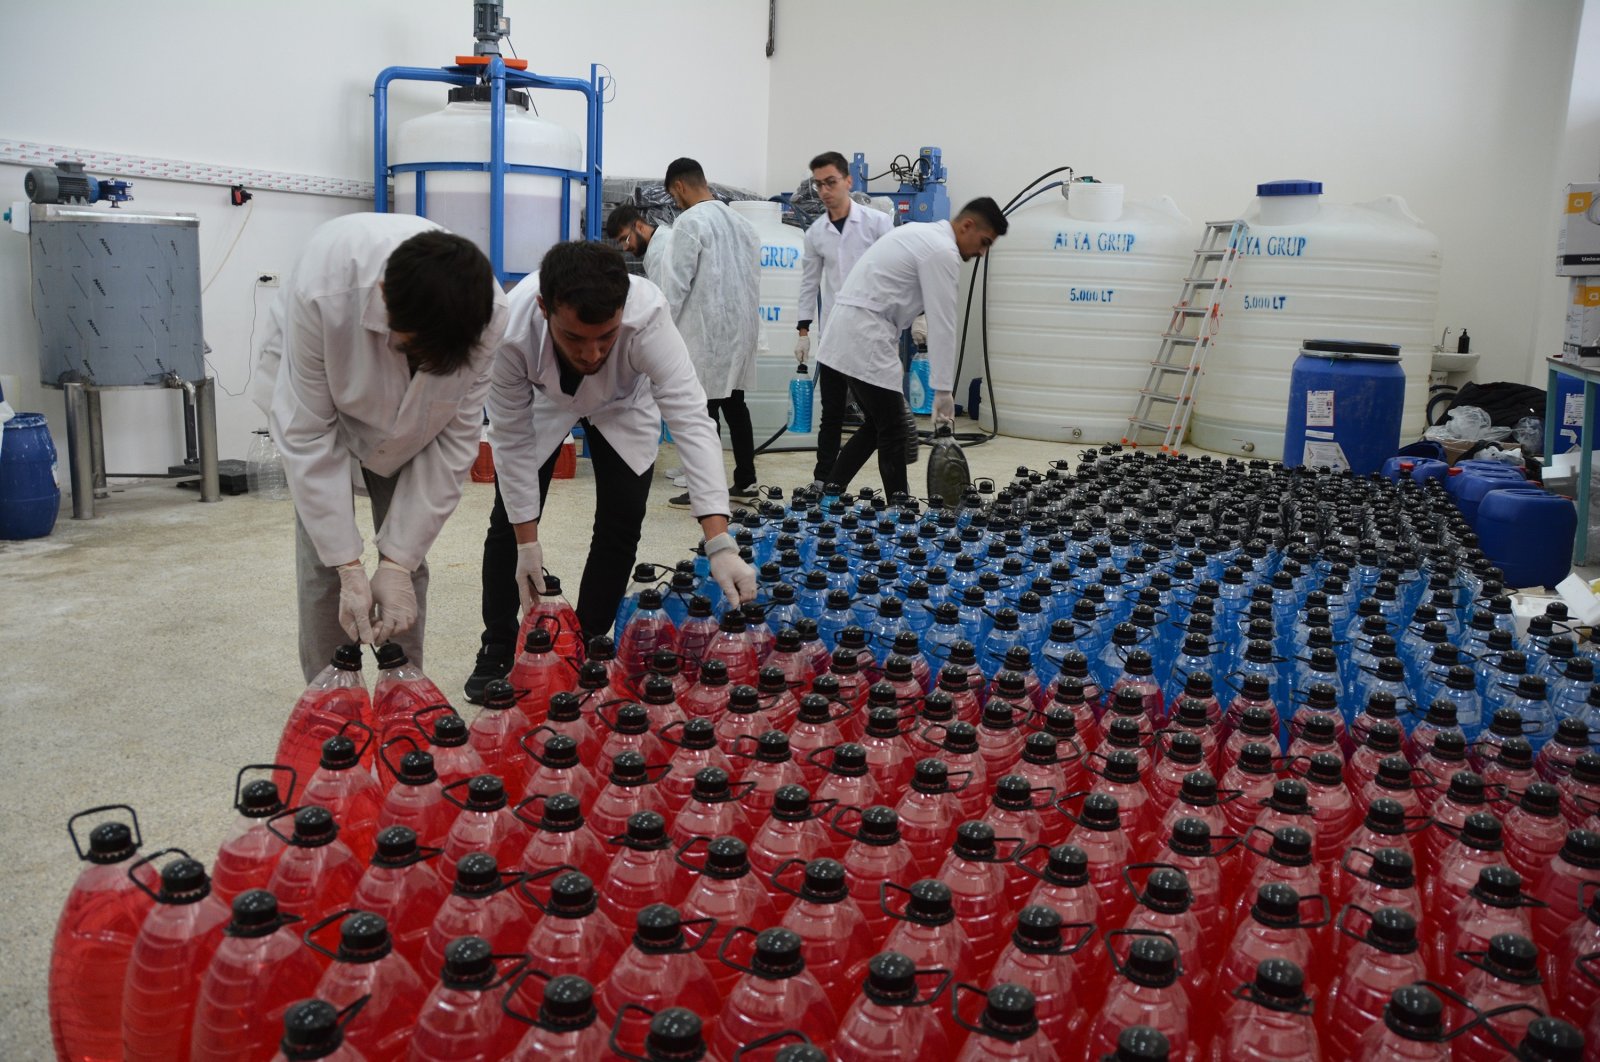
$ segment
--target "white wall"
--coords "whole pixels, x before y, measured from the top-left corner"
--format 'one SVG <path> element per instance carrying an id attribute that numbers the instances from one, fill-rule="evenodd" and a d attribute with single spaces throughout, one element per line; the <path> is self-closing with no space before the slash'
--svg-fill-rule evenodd
<path id="1" fill-rule="evenodd" d="M 1289 0 L 1231 0 L 1217 4 L 1154 0 L 1136 3 L 909 0 L 814 0 L 780 5 L 771 83 L 770 184 L 791 188 L 818 150 L 865 151 L 875 171 L 895 154 L 934 144 L 944 149 L 953 204 L 987 193 L 1003 203 L 1035 176 L 1059 164 L 1128 186 L 1132 199 L 1168 194 L 1197 222 L 1237 215 L 1261 181 L 1289 177 L 1320 179 L 1333 202 L 1358 202 L 1397 192 L 1442 240 L 1441 325 L 1467 326 L 1484 358 L 1478 379 L 1525 378 L 1530 371 L 1539 292 L 1553 254 L 1554 158 L 1565 115 L 1581 0 L 1345 0 L 1337 4 Z"/>
<path id="2" fill-rule="evenodd" d="M 7 12 L 6 35 L 14 41 L 58 42 L 73 58 L 64 68 L 58 46 L 14 50 L 0 69 L 0 138 L 215 164 L 371 180 L 371 85 L 378 70 L 391 65 L 438 67 L 472 50 L 470 0 L 276 0 L 267 4 L 218 3 L 214 0 L 148 0 L 131 13 L 123 2 L 86 0 L 74 7 L 67 38 L 56 4 L 15 5 Z M 768 115 L 765 5 L 735 0 L 564 2 L 557 0 L 506 0 L 514 45 L 537 73 L 586 78 L 591 61 L 609 65 L 617 90 L 605 110 L 604 159 L 611 174 L 657 176 L 676 155 L 695 155 L 714 179 L 759 187 L 764 183 Z M 250 214 L 228 205 L 227 188 L 134 179 L 135 208 L 190 211 L 201 215 L 201 275 L 212 282 L 204 300 L 205 331 L 219 383 L 242 397 L 218 396 L 221 456 L 243 458 L 261 416 L 243 395 L 252 309 L 264 310 L 273 292 L 254 286 L 259 272 L 286 272 L 309 231 L 329 217 L 370 207 L 356 200 L 259 191 Z M 39 387 L 36 332 L 29 316 L 27 240 L 0 230 L 0 359 L 0 375 L 15 408 L 47 412 L 59 447 L 65 440 L 60 392 Z M 183 456 L 175 392 L 108 392 L 104 402 L 108 463 L 112 472 L 156 472 Z M 442 105 L 444 86 L 399 85 L 391 91 L 391 124 Z M 581 99 L 572 93 L 535 95 L 542 114 L 583 130 Z M 0 203 L 22 199 L 22 168 L 0 165 Z"/>

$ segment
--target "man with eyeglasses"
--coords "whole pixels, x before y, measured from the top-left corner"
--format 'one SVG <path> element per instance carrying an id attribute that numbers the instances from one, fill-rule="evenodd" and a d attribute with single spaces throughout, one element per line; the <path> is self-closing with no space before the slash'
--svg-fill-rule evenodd
<path id="1" fill-rule="evenodd" d="M 660 226 L 650 223 L 638 209 L 630 204 L 621 204 L 608 215 L 605 227 L 606 236 L 623 250 L 641 260 L 646 277 L 659 285 L 662 279 L 666 260 L 670 257 L 672 230 L 670 226 Z"/>
<path id="2" fill-rule="evenodd" d="M 851 182 L 845 157 L 839 152 L 824 152 L 811 161 L 812 182 L 827 212 L 808 227 L 805 237 L 795 354 L 798 363 L 806 363 L 810 350 L 810 328 L 814 321 L 821 331 L 826 325 L 836 296 L 856 262 L 867 249 L 894 227 L 892 215 L 857 203 L 851 197 Z M 821 405 L 814 479 L 820 484 L 830 473 L 838 456 L 848 397 L 846 376 L 819 362 L 816 373 L 816 386 Z"/>

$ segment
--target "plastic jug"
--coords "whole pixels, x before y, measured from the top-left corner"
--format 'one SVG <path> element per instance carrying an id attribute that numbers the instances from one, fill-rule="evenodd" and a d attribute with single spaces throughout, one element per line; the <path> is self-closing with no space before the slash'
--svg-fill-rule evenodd
<path id="1" fill-rule="evenodd" d="M 415 1062 L 442 1062 L 466 1058 L 503 1058 L 513 1050 L 521 1034 L 521 1026 L 506 1016 L 501 1007 L 501 988 L 528 963 L 525 954 L 496 954 L 488 941 L 477 936 L 462 936 L 450 941 L 444 952 L 441 976 L 421 1008 L 411 1039 L 410 1058 Z M 503 970 L 499 963 L 513 960 Z"/>
<path id="2" fill-rule="evenodd" d="M 555 976 L 580 972 L 597 983 L 603 983 L 628 944 L 622 932 L 598 906 L 594 883 L 586 874 L 566 866 L 556 866 L 522 880 L 518 887 L 524 899 L 543 915 L 534 927 L 526 946 L 527 954 L 536 956 L 541 972 Z M 549 892 L 541 896 L 546 881 Z"/>
<path id="3" fill-rule="evenodd" d="M 990 968 L 1008 939 L 1009 920 L 1006 916 L 1007 877 L 1004 865 L 1019 846 L 1018 838 L 997 838 L 993 827 L 983 821 L 966 821 L 957 828 L 952 846 L 937 875 L 937 879 L 949 888 L 956 915 L 972 947 L 974 973 L 981 978 Z"/>
<path id="4" fill-rule="evenodd" d="M 839 1021 L 822 987 L 806 969 L 801 936 L 785 928 L 770 928 L 759 932 L 747 926 L 739 926 L 726 936 L 717 957 L 741 975 L 723 1005 L 709 1049 L 720 1058 L 733 1058 L 742 1046 L 792 1029 L 803 1033 L 813 1044 L 826 1049 L 831 1043 Z M 730 958 L 730 950 L 747 935 L 754 937 L 754 951 L 748 966 Z"/>
<path id="5" fill-rule="evenodd" d="M 1098 1058 L 1115 1054 L 1121 1032 L 1132 1026 L 1146 1026 L 1159 1032 L 1168 1040 L 1172 1054 L 1180 1058 L 1191 1057 L 1191 1003 L 1178 980 L 1182 971 L 1177 946 L 1165 936 L 1114 930 L 1104 935 L 1107 952 L 1117 974 L 1101 1007 L 1088 1026 L 1086 1058 Z M 1131 936 L 1127 959 L 1121 959 L 1116 950 L 1117 942 Z"/>
<path id="6" fill-rule="evenodd" d="M 746 843 L 753 837 L 754 828 L 739 799 L 752 788 L 750 783 L 730 783 L 728 773 L 719 767 L 706 767 L 697 773 L 687 802 L 675 817 L 669 834 L 675 846 L 685 847 L 692 839 L 731 835 Z"/>
<path id="7" fill-rule="evenodd" d="M 1392 908 L 1375 911 L 1348 905 L 1340 914 L 1335 928 L 1350 940 L 1342 966 L 1333 979 L 1325 1002 L 1319 1006 L 1318 1022 L 1326 1044 L 1357 1043 L 1371 1029 L 1382 1025 L 1384 1009 L 1396 988 L 1426 979 L 1429 971 L 1420 951 L 1417 921 L 1407 912 Z"/>
<path id="8" fill-rule="evenodd" d="M 958 803 L 960 788 L 970 784 L 971 774 L 952 772 L 942 760 L 929 758 L 918 761 L 914 770 L 911 785 L 895 809 L 899 822 L 899 833 L 912 859 L 914 872 L 924 874 L 934 871 L 948 848 L 961 812 Z M 952 777 L 959 777 L 960 781 L 953 784 Z"/>
<path id="9" fill-rule="evenodd" d="M 1253 982 L 1235 988 L 1235 1001 L 1223 1016 L 1212 1048 L 1223 1058 L 1280 1062 L 1315 1062 L 1320 1058 L 1312 1018 L 1312 1000 L 1307 994 L 1302 971 L 1290 960 L 1273 958 L 1258 964 Z"/>
<path id="10" fill-rule="evenodd" d="M 380 745 L 401 733 L 412 733 L 414 713 L 426 707 L 448 703 L 448 699 L 438 687 L 410 662 L 403 648 L 395 642 L 387 642 L 375 649 L 378 674 L 372 694 L 373 727 Z M 365 756 L 364 761 L 371 768 L 371 756 Z"/>
<path id="11" fill-rule="evenodd" d="M 485 685 L 480 709 L 470 725 L 470 743 L 484 766 L 480 773 L 494 774 L 501 778 L 511 799 L 518 800 L 526 794 L 528 777 L 532 769 L 528 750 L 519 741 L 532 727 L 532 722 L 519 706 L 519 696 L 509 681 L 493 680 Z"/>
<path id="12" fill-rule="evenodd" d="M 548 796 L 530 797 L 518 806 L 515 813 L 532 832 L 516 866 L 519 872 L 531 875 L 562 865 L 572 865 L 595 881 L 602 879 L 612 860 L 602 840 L 584 818 L 578 798 L 570 794 L 559 793 Z"/>
<path id="13" fill-rule="evenodd" d="M 307 999 L 294 1004 L 285 1012 L 278 1052 L 271 1062 L 299 1062 L 306 1059 L 316 1059 L 325 1062 L 366 1062 L 365 1056 L 356 1048 L 345 1045 L 343 1029 L 363 1006 L 362 1000 L 341 1011 L 323 999 Z"/>
<path id="14" fill-rule="evenodd" d="M 640 811 L 664 812 L 666 805 L 658 783 L 671 769 L 669 764 L 650 765 L 640 753 L 628 749 L 612 758 L 609 778 L 596 800 L 588 816 L 589 822 L 600 837 L 619 836 L 626 830 L 630 817 Z"/>
<path id="15" fill-rule="evenodd" d="M 432 754 L 418 749 L 415 740 L 403 735 L 392 740 L 379 755 L 380 762 L 391 775 L 393 782 L 379 808 L 376 826 L 378 832 L 396 825 L 406 826 L 417 835 L 419 842 L 431 847 L 442 847 L 458 810 L 445 799 Z M 397 767 L 389 752 L 395 746 L 411 748 L 401 755 Z"/>
<path id="16" fill-rule="evenodd" d="M 1452 1059 L 1462 1062 L 1494 1062 L 1505 1057 L 1504 1043 L 1519 1044 L 1534 1018 L 1549 1011 L 1549 1004 L 1541 987 L 1537 950 L 1532 941 L 1516 934 L 1508 933 L 1492 937 L 1486 950 L 1479 952 L 1462 952 L 1456 958 L 1470 967 L 1460 994 L 1480 1013 L 1485 1015 L 1483 1023 L 1469 1028 L 1452 1044 Z M 1488 1013 L 1521 1006 L 1529 1009 L 1507 1009 L 1491 1017 Z"/>
<path id="17" fill-rule="evenodd" d="M 644 908 L 665 899 L 676 904 L 688 890 L 687 876 L 680 874 L 662 816 L 655 811 L 640 811 L 629 818 L 624 833 L 609 838 L 608 843 L 619 847 L 599 884 L 599 907 L 620 928 L 634 923 Z"/>
<path id="18" fill-rule="evenodd" d="M 526 943 L 533 925 L 514 890 L 523 877 L 514 873 L 502 874 L 494 858 L 483 851 L 464 856 L 456 866 L 454 885 L 450 895 L 438 908 L 425 939 L 419 971 L 427 978 L 448 965 L 448 953 L 452 942 L 465 935 L 480 938 L 506 953 Z"/>
<path id="19" fill-rule="evenodd" d="M 362 876 L 365 868 L 350 849 L 339 838 L 339 826 L 327 809 L 311 804 L 294 812 L 286 811 L 267 823 L 288 846 L 275 865 L 267 886 L 283 911 L 306 919 L 319 918 L 328 912 L 346 906 Z M 284 836 L 273 823 L 289 815 L 293 816 L 292 833 Z"/>
<path id="20" fill-rule="evenodd" d="M 314 954 L 302 948 L 298 934 L 287 928 L 301 919 L 280 913 L 275 896 L 264 890 L 250 890 L 233 900 L 231 920 L 197 988 L 193 1031 L 187 1057 L 197 1060 L 269 1059 L 279 1039 L 285 1010 L 294 1002 L 313 994 L 323 970 Z"/>
<path id="21" fill-rule="evenodd" d="M 577 666 L 557 651 L 552 631 L 542 626 L 537 626 L 518 637 L 523 647 L 505 680 L 512 688 L 520 703 L 527 703 L 536 715 L 548 704 L 551 697 L 558 692 L 576 690 Z"/>
<path id="22" fill-rule="evenodd" d="M 898 1062 L 905 1057 L 933 1059 L 948 1057 L 950 1043 L 937 1017 L 937 1007 L 953 977 L 949 971 L 936 968 L 918 969 L 912 960 L 899 952 L 884 951 L 871 958 L 858 996 L 844 1013 L 832 1045 L 839 1062 Z"/>
<path id="23" fill-rule="evenodd" d="M 856 993 L 872 948 L 862 911 L 850 892 L 844 865 L 827 857 L 804 861 L 795 858 L 784 863 L 771 875 L 773 884 L 794 899 L 782 917 L 781 926 L 799 935 L 809 971 L 823 988 L 836 1013 L 843 1013 Z M 803 866 L 798 889 L 784 881 Z"/>
<path id="24" fill-rule="evenodd" d="M 366 751 L 373 739 L 372 732 L 359 724 L 346 724 L 346 729 L 358 728 L 361 745 L 344 732 L 324 742 L 322 756 L 317 769 L 306 782 L 302 794 L 302 802 L 327 808 L 339 824 L 341 837 L 363 864 L 370 859 L 374 846 L 384 794 L 372 772 L 371 757 Z"/>
<path id="25" fill-rule="evenodd" d="M 850 841 L 840 860 L 845 869 L 848 888 L 863 914 L 867 932 L 875 943 L 882 942 L 890 931 L 891 917 L 880 901 L 885 884 L 904 880 L 917 874 L 915 858 L 901 835 L 899 816 L 891 807 L 879 805 L 863 809 L 840 808 L 829 823 L 833 830 Z M 841 824 L 850 813 L 859 814 L 859 821 L 853 831 Z"/>
<path id="26" fill-rule="evenodd" d="M 269 764 L 253 764 L 241 768 L 236 777 L 234 804 L 239 814 L 217 854 L 211 885 L 213 891 L 226 906 L 238 895 L 253 888 L 265 888 L 270 880 L 273 869 L 285 846 L 278 834 L 268 828 L 268 822 L 286 810 L 295 790 L 296 776 L 291 768 Z M 274 779 L 259 778 L 246 783 L 244 779 L 247 772 L 264 770 L 287 775 L 288 792 L 283 794 Z"/>
<path id="27" fill-rule="evenodd" d="M 782 867 L 797 863 L 804 864 L 817 857 L 836 852 L 839 846 L 836 837 L 825 828 L 825 815 L 832 811 L 832 805 L 813 800 L 804 786 L 794 784 L 781 787 L 775 794 L 769 816 L 756 833 L 748 849 L 748 856 L 752 869 L 765 888 L 777 911 L 782 912 L 789 906 L 792 891 L 774 882 L 774 874 Z"/>
<path id="28" fill-rule="evenodd" d="M 283 729 L 274 762 L 292 769 L 297 779 L 309 779 L 320 761 L 323 742 L 341 732 L 346 723 L 353 720 L 370 728 L 373 723 L 373 707 L 361 674 L 361 649 L 359 645 L 342 645 L 336 651 L 331 663 L 312 680 L 291 711 Z"/>
<path id="29" fill-rule="evenodd" d="M 982 1062 L 1017 1059 L 1048 1060 L 1059 1058 L 1053 1046 L 1041 1035 L 1033 993 L 1018 984 L 999 983 L 985 993 L 986 1004 L 976 1024 L 960 1014 L 961 992 L 983 993 L 977 986 L 957 983 L 952 995 L 952 1009 L 956 1022 L 972 1033 L 957 1059 L 961 1062 Z"/>
<path id="30" fill-rule="evenodd" d="M 574 1062 L 601 1057 L 608 1051 L 611 1030 L 599 1021 L 594 1001 L 595 990 L 589 980 L 573 974 L 552 975 L 546 970 L 528 968 L 512 982 L 502 1006 L 509 1016 L 529 1026 L 508 1058 L 517 1062 Z M 546 981 L 537 1010 L 531 1015 L 516 1009 L 511 1001 L 518 996 L 528 974 Z"/>
<path id="31" fill-rule="evenodd" d="M 435 771 L 442 787 L 486 773 L 483 759 L 471 744 L 469 727 L 466 721 L 446 706 L 436 706 L 419 713 L 415 720 L 427 739 L 428 751 L 433 757 Z"/>
<path id="32" fill-rule="evenodd" d="M 762 882 L 752 874 L 745 843 L 736 837 L 720 836 L 715 838 L 695 837 L 676 852 L 677 863 L 694 873 L 694 880 L 680 906 L 681 912 L 690 919 L 708 921 L 718 927 L 708 932 L 707 944 L 720 950 L 725 938 L 740 924 L 776 925 L 778 914 Z M 712 979 L 724 999 L 738 977 L 736 969 L 723 965 L 712 969 Z M 701 843 L 707 847 L 703 863 L 694 864 L 687 853 Z"/>
<path id="33" fill-rule="evenodd" d="M 489 853 L 499 864 L 508 866 L 516 863 L 530 837 L 529 830 L 508 805 L 507 794 L 501 779 L 492 773 L 443 786 L 443 795 L 460 810 L 447 836 L 444 846 L 444 861 L 453 865 L 471 852 Z M 454 793 L 458 789 L 466 791 L 464 800 Z"/>

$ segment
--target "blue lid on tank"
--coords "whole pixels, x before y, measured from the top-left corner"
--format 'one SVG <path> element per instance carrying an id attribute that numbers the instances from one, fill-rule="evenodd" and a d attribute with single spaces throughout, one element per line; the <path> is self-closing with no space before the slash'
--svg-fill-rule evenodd
<path id="1" fill-rule="evenodd" d="M 1260 197 L 1313 195 L 1323 194 L 1323 182 L 1308 180 L 1281 180 L 1257 184 L 1256 194 Z"/>

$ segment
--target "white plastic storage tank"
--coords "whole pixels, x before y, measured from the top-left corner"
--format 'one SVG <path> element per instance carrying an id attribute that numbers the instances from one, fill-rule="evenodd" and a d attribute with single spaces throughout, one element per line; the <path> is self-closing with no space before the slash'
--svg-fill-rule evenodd
<path id="1" fill-rule="evenodd" d="M 804 231 L 782 222 L 782 204 L 768 201 L 733 201 L 728 205 L 753 225 L 761 239 L 760 312 L 761 324 L 758 334 L 756 391 L 746 396 L 757 446 L 788 423 L 788 386 L 796 367 L 793 355 L 804 249 Z M 814 435 L 783 434 L 772 444 L 775 451 L 789 446 L 814 444 Z"/>
<path id="2" fill-rule="evenodd" d="M 1223 303 L 1223 317 L 1200 383 L 1190 428 L 1190 443 L 1208 450 L 1278 460 L 1282 457 L 1290 373 L 1304 339 L 1371 341 L 1400 345 L 1406 388 L 1401 444 L 1416 440 L 1424 429 L 1440 277 L 1439 241 L 1396 195 L 1357 205 L 1325 203 L 1320 181 L 1279 181 L 1262 184 L 1244 216 L 1250 227 Z"/>
<path id="3" fill-rule="evenodd" d="M 1065 199 L 1044 195 L 1013 212 L 1007 237 L 997 242 L 989 256 L 987 321 L 993 403 L 1004 434 L 1051 441 L 1117 441 L 1126 433 L 1128 419 L 1168 323 L 1196 244 L 1196 227 L 1167 196 L 1148 203 L 1127 201 L 1121 184 L 1075 182 L 1063 188 Z M 981 346 L 969 339 L 965 356 L 968 366 L 982 357 Z"/>
<path id="4" fill-rule="evenodd" d="M 561 230 L 562 182 L 558 176 L 507 173 L 505 183 L 503 271 L 512 275 L 535 272 L 545 252 L 555 243 L 580 235 L 583 207 L 582 182 L 574 182 L 567 232 Z M 434 162 L 488 162 L 490 150 L 491 110 L 486 86 L 452 88 L 445 109 L 409 120 L 398 127 L 392 161 L 395 165 Z M 585 150 L 578 135 L 561 125 L 531 114 L 527 92 L 508 90 L 505 111 L 505 156 L 507 165 L 524 165 L 583 171 Z M 426 171 L 424 214 L 449 230 L 468 238 L 489 254 L 489 174 L 485 171 Z M 395 177 L 395 210 L 407 213 L 417 213 L 416 173 L 400 173 Z"/>

